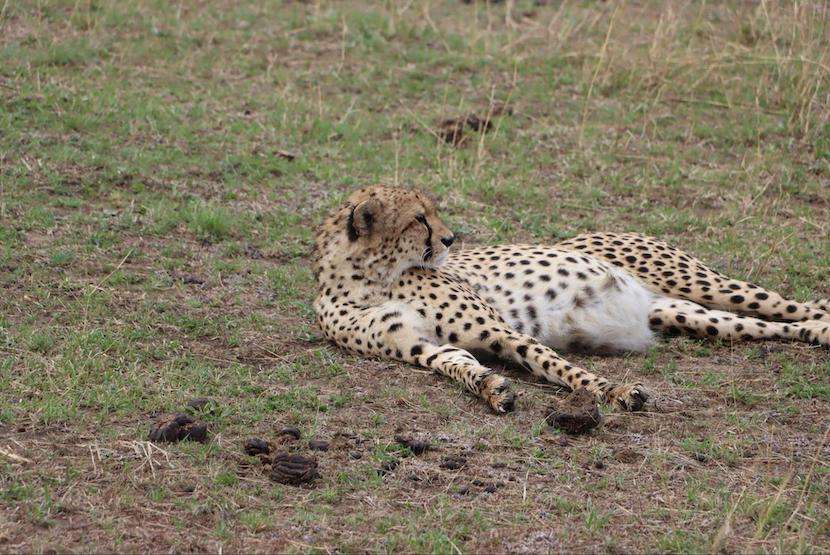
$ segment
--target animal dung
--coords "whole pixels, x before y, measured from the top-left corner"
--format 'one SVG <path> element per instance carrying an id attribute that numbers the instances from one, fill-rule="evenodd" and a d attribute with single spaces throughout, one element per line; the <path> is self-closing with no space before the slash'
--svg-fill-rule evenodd
<path id="1" fill-rule="evenodd" d="M 294 485 L 298 485 L 313 481 L 319 477 L 318 468 L 318 461 L 314 458 L 309 458 L 299 455 L 294 455 L 282 452 L 274 456 L 271 463 L 271 469 L 270 478 L 279 483 Z"/>
<path id="2" fill-rule="evenodd" d="M 270 448 L 267 442 L 261 439 L 257 438 L 251 438 L 245 441 L 244 450 L 247 455 L 252 456 L 262 455 L 266 455 L 270 453 Z"/>
<path id="3" fill-rule="evenodd" d="M 149 440 L 156 442 L 176 442 L 184 440 L 189 440 L 203 442 L 207 440 L 207 425 L 193 420 L 190 416 L 182 413 L 174 413 L 159 417 L 152 427 L 149 433 Z"/>
<path id="4" fill-rule="evenodd" d="M 601 415 L 598 408 L 595 395 L 585 388 L 578 388 L 561 401 L 554 400 L 552 404 L 546 411 L 546 420 L 549 425 L 574 435 L 585 433 L 599 425 L 601 421 Z"/>

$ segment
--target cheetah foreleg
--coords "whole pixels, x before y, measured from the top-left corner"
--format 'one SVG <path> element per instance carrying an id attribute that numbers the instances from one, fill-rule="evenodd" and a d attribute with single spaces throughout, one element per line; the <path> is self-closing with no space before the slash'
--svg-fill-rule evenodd
<path id="1" fill-rule="evenodd" d="M 403 303 L 391 302 L 374 307 L 355 311 L 351 316 L 343 315 L 345 322 L 321 320 L 321 326 L 328 337 L 343 347 L 362 354 L 369 354 L 406 362 L 429 368 L 464 384 L 469 391 L 485 400 L 494 411 L 501 413 L 512 411 L 515 404 L 515 396 L 510 389 L 509 381 L 492 370 L 481 365 L 472 354 L 451 344 L 440 345 L 431 334 L 425 332 L 429 327 L 428 320 L 410 306 Z"/>
<path id="2" fill-rule="evenodd" d="M 559 355 L 552 349 L 540 343 L 532 337 L 500 325 L 495 325 L 485 331 L 480 331 L 478 335 L 461 333 L 459 339 L 461 345 L 470 348 L 487 350 L 493 354 L 519 364 L 535 375 L 573 390 L 583 386 L 594 394 L 600 402 L 609 404 L 620 410 L 635 411 L 642 408 L 649 396 L 645 388 L 640 383 L 626 384 L 615 384 L 582 368 L 574 365 Z"/>
<path id="3" fill-rule="evenodd" d="M 490 369 L 481 365 L 469 352 L 451 345 L 440 346 L 423 341 L 418 343 L 409 353 L 416 352 L 411 362 L 430 368 L 438 372 L 464 384 L 471 393 L 484 399 L 493 410 L 498 413 L 511 412 L 515 406 L 515 395 L 510 389 L 509 380 Z"/>

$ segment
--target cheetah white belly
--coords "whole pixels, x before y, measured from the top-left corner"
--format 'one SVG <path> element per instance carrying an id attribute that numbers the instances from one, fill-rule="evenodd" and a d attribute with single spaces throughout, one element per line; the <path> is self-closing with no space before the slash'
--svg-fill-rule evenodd
<path id="1" fill-rule="evenodd" d="M 654 344 L 655 338 L 649 326 L 648 313 L 655 296 L 634 277 L 622 270 L 596 258 L 554 248 L 512 246 L 507 259 L 491 260 L 492 256 L 482 251 L 449 263 L 448 268 L 459 272 L 500 314 L 515 329 L 533 336 L 543 343 L 555 349 L 578 347 L 601 351 L 644 351 Z"/>
<path id="2" fill-rule="evenodd" d="M 633 277 L 615 268 L 609 268 L 609 275 L 614 276 L 615 287 L 601 288 L 589 299 L 576 288 L 568 288 L 553 301 L 543 300 L 541 308 L 542 317 L 539 340 L 553 348 L 564 349 L 577 345 L 591 349 L 607 351 L 644 351 L 654 344 L 655 339 L 648 323 L 648 315 L 654 296 Z"/>

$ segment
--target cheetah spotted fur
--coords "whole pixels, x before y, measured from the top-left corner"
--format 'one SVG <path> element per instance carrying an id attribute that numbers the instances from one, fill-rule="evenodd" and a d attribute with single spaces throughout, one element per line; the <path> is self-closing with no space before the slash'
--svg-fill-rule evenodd
<path id="1" fill-rule="evenodd" d="M 320 326 L 327 338 L 348 350 L 424 366 L 460 382 L 498 413 L 514 409 L 515 396 L 507 379 L 480 363 L 470 351 L 482 351 L 521 365 L 536 376 L 572 389 L 584 386 L 601 401 L 622 410 L 640 410 L 649 396 L 640 383 L 616 384 L 569 362 L 554 350 L 575 347 L 607 351 L 643 351 L 655 342 L 654 332 L 730 340 L 789 339 L 830 347 L 830 315 L 827 299 L 799 304 L 765 288 L 723 276 L 689 255 L 659 240 L 632 233 L 597 233 L 581 235 L 552 246 L 520 245 L 476 247 L 449 252 L 455 236 L 438 217 L 434 201 L 421 192 L 402 188 L 372 187 L 355 191 L 344 204 L 325 219 L 317 234 L 314 269 L 319 291 L 314 304 Z"/>

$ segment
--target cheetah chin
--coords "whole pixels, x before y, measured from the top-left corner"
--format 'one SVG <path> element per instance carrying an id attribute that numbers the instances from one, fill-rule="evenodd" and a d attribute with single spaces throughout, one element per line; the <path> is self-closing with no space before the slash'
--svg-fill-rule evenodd
<path id="1" fill-rule="evenodd" d="M 437 255 L 428 260 L 425 259 L 420 267 L 427 269 L 436 269 L 442 267 L 447 261 L 449 257 L 450 251 L 448 250 L 444 250 Z"/>

